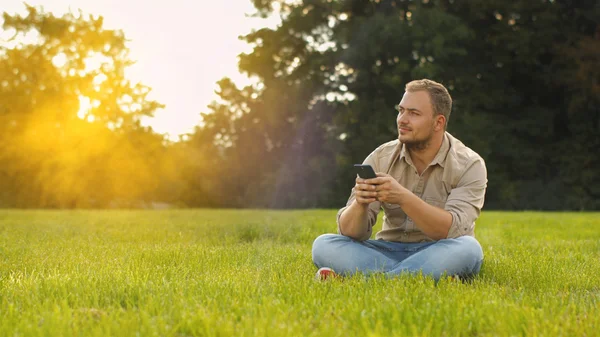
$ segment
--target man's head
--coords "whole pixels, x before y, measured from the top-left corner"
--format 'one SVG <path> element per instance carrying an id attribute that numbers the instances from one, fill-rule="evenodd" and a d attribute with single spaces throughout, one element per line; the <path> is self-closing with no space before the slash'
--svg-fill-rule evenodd
<path id="1" fill-rule="evenodd" d="M 418 150 L 426 148 L 432 140 L 434 136 L 443 134 L 446 129 L 452 106 L 452 100 L 446 88 L 442 85 L 436 82 L 426 79 L 410 81 L 406 86 L 404 96 L 396 108 L 399 112 L 397 120 L 399 135 L 399 140 L 405 144 L 410 148 Z"/>

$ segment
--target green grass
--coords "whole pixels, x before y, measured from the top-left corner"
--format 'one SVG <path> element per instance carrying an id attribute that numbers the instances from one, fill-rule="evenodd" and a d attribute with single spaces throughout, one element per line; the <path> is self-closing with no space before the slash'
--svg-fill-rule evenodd
<path id="1" fill-rule="evenodd" d="M 343 281 L 315 282 L 311 255 L 312 240 L 320 234 L 334 231 L 335 210 L 283 211 L 186 210 L 182 211 L 0 211 L 0 336 L 403 336 L 596 336 L 600 334 L 600 213 L 518 213 L 484 212 L 477 225 L 476 234 L 484 249 L 485 260 L 481 274 L 470 284 L 442 280 L 437 285 L 429 278 L 403 276 L 393 280 L 354 278 Z"/>

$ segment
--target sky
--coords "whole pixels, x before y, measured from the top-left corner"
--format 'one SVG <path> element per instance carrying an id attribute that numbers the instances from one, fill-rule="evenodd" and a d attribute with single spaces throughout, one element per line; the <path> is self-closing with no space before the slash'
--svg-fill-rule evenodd
<path id="1" fill-rule="evenodd" d="M 276 18 L 266 19 L 250 18 L 245 15 L 255 12 L 251 0 L 202 0 L 198 1 L 182 0 L 156 0 L 152 1 L 130 0 L 27 0 L 28 5 L 43 7 L 45 11 L 60 15 L 70 11 L 76 12 L 80 9 L 86 14 L 100 15 L 104 17 L 104 27 L 108 29 L 122 29 L 129 41 L 130 57 L 137 62 L 129 71 L 128 78 L 134 82 L 139 81 L 153 89 L 148 98 L 164 103 L 166 108 L 157 111 L 154 118 L 144 121 L 144 125 L 151 125 L 156 132 L 168 134 L 171 139 L 177 139 L 180 134 L 191 132 L 200 120 L 200 112 L 208 112 L 207 106 L 215 97 L 216 81 L 228 76 L 241 85 L 249 83 L 248 79 L 237 71 L 237 55 L 252 49 L 237 37 L 247 34 L 254 28 L 268 26 L 273 27 L 278 23 Z M 0 11 L 11 13 L 25 13 L 25 6 L 21 0 L 2 0 Z"/>

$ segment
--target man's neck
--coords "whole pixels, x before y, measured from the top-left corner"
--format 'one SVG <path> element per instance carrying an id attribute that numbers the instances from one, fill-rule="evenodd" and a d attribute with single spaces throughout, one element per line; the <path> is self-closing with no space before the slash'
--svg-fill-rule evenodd
<path id="1" fill-rule="evenodd" d="M 440 133 L 434 135 L 431 139 L 430 143 L 424 148 L 420 149 L 415 149 L 407 148 L 413 163 L 416 167 L 420 174 L 425 170 L 434 159 L 439 151 L 443 142 L 444 133 Z"/>

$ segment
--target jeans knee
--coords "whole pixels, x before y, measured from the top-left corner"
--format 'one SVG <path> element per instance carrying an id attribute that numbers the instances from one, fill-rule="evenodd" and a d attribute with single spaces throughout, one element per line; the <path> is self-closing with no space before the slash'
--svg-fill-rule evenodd
<path id="1" fill-rule="evenodd" d="M 336 234 L 322 234 L 314 240 L 312 247 L 312 255 L 313 263 L 319 267 L 324 266 L 331 257 L 335 251 L 335 241 L 339 240 L 343 240 L 344 236 Z"/>
<path id="2" fill-rule="evenodd" d="M 474 237 L 470 236 L 462 236 L 456 239 L 460 244 L 460 251 L 462 256 L 472 258 L 474 261 L 479 262 L 483 260 L 483 252 L 482 248 L 480 244 Z"/>

